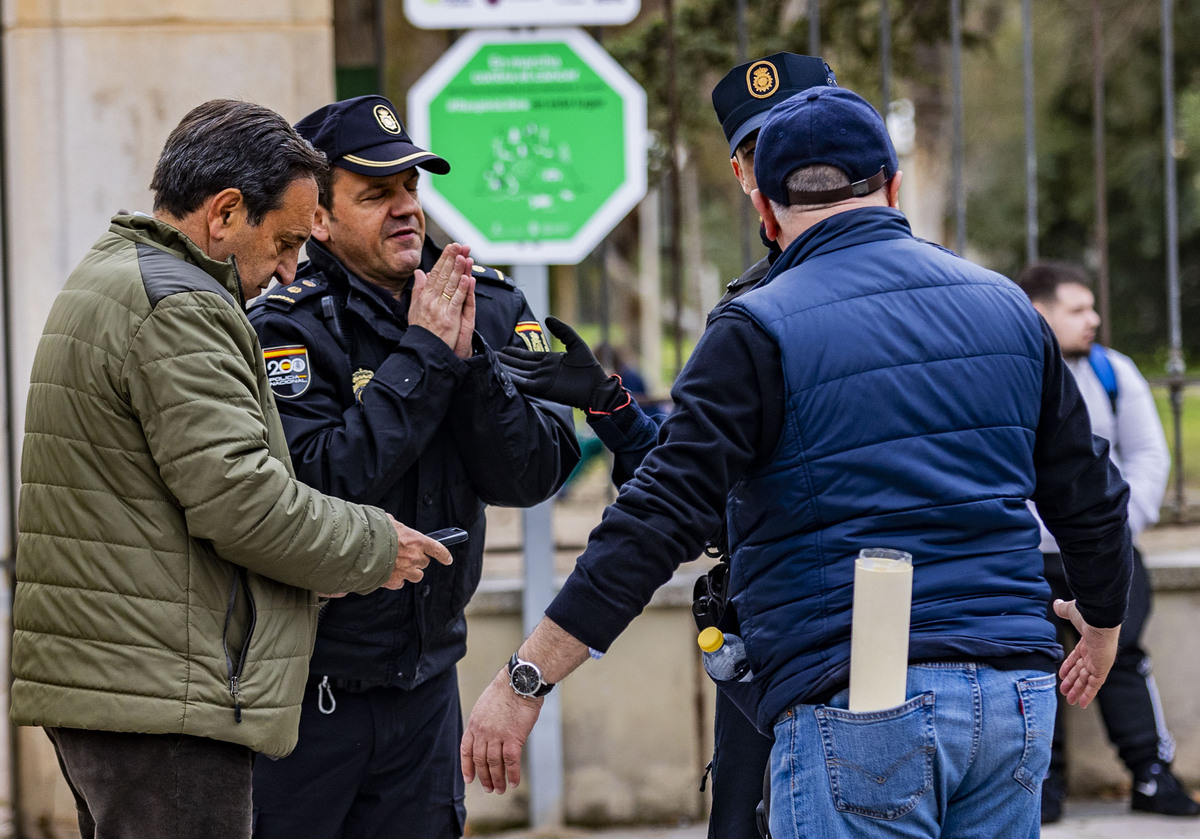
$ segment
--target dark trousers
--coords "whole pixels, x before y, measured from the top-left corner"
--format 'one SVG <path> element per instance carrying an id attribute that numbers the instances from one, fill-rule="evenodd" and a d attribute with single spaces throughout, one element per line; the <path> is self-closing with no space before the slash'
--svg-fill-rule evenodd
<path id="1" fill-rule="evenodd" d="M 250 836 L 251 814 L 251 781 L 254 753 L 244 746 L 186 735 L 157 735 L 56 728 L 45 728 L 76 803 L 81 837 L 85 839 L 242 839 Z"/>
<path id="2" fill-rule="evenodd" d="M 410 691 L 384 687 L 357 691 L 332 685 L 332 699 L 337 703 L 331 714 L 330 691 L 320 695 L 319 678 L 311 679 L 303 700 L 298 746 L 290 756 L 279 760 L 259 759 L 254 770 L 254 839 L 460 839 L 465 818 L 464 787 L 458 754 L 463 730 L 456 671 L 454 667 Z"/>
<path id="3" fill-rule="evenodd" d="M 1130 590 L 1128 610 L 1120 632 L 1117 655 L 1107 680 L 1096 699 L 1109 740 L 1117 749 L 1120 758 L 1135 777 L 1156 761 L 1170 763 L 1174 756 L 1174 744 L 1161 713 L 1161 705 L 1151 673 L 1151 660 L 1141 645 L 1141 635 L 1151 610 L 1151 594 L 1148 575 L 1140 553 L 1135 548 L 1133 577 Z M 1072 596 L 1067 586 L 1060 554 L 1045 554 L 1045 576 L 1051 587 L 1053 597 L 1069 600 Z M 1064 774 L 1066 761 L 1062 721 L 1064 717 L 1065 699 L 1060 693 L 1058 715 L 1053 742 L 1051 773 Z M 1051 607 L 1050 617 L 1058 626 L 1065 646 L 1076 639 L 1073 627 L 1055 616 Z"/>
<path id="4" fill-rule="evenodd" d="M 756 807 L 763 797 L 763 780 L 774 740 L 763 736 L 721 689 L 717 689 L 712 777 L 712 800 L 708 834 L 709 839 L 760 839 L 755 817 Z"/>

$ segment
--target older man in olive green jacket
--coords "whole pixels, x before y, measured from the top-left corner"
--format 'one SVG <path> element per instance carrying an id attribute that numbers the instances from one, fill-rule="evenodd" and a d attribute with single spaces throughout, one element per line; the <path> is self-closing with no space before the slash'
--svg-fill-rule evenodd
<path id="1" fill-rule="evenodd" d="M 430 557 L 448 563 L 447 549 L 376 509 L 327 497 L 294 479 L 262 351 L 242 308 L 275 276 L 289 282 L 312 222 L 325 161 L 275 113 L 246 102 L 214 101 L 192 110 L 169 137 L 154 176 L 155 215 L 118 215 L 72 274 L 52 309 L 33 364 L 24 441 L 14 608 L 12 721 L 46 727 L 77 802 L 83 836 L 249 836 L 252 753 L 281 756 L 293 749 L 318 613 L 318 592 L 366 592 L 420 579 Z M 428 280 L 453 297 L 460 281 L 450 267 Z M 447 307 L 446 321 L 458 330 L 460 315 Z"/>

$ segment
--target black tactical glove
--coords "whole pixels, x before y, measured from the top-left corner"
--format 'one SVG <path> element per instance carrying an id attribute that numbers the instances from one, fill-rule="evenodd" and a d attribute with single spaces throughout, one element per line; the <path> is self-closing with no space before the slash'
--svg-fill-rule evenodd
<path id="1" fill-rule="evenodd" d="M 567 324 L 553 317 L 546 317 L 546 324 L 551 333 L 565 345 L 566 352 L 533 352 L 522 348 L 506 347 L 495 353 L 499 364 L 509 374 L 517 388 L 526 394 L 597 413 L 607 413 L 621 406 L 628 398 L 618 376 L 608 376 L 584 340 Z"/>

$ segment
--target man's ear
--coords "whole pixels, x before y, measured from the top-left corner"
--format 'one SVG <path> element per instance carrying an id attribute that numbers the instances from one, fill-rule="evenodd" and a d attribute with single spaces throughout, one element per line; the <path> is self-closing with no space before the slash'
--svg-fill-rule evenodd
<path id="1" fill-rule="evenodd" d="M 781 229 L 769 200 L 763 195 L 759 189 L 754 189 L 750 194 L 752 203 L 762 219 L 764 231 L 768 239 L 775 241 L 778 237 Z"/>
<path id="2" fill-rule="evenodd" d="M 730 162 L 733 172 L 745 194 L 749 195 L 751 191 L 750 183 L 743 168 L 736 155 L 730 158 Z"/>
<path id="3" fill-rule="evenodd" d="M 899 194 L 903 173 L 898 170 L 893 176 L 887 184 L 885 188 L 889 207 L 899 209 Z"/>
<path id="4" fill-rule="evenodd" d="M 210 241 L 223 241 L 247 222 L 244 197 L 238 188 L 226 188 L 208 200 L 206 218 Z"/>
<path id="5" fill-rule="evenodd" d="M 323 243 L 327 243 L 330 238 L 329 222 L 331 221 L 331 212 L 325 207 L 318 202 L 312 228 L 311 237 Z"/>

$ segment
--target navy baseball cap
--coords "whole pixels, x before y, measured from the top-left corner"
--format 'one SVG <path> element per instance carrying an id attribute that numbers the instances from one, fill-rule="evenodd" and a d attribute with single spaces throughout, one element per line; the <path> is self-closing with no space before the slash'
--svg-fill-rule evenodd
<path id="1" fill-rule="evenodd" d="M 738 145 L 753 131 L 760 128 L 772 107 L 799 92 L 814 86 L 837 84 L 835 74 L 821 58 L 780 52 L 735 67 L 721 79 L 712 91 L 712 102 L 733 156 Z"/>
<path id="2" fill-rule="evenodd" d="M 834 87 L 813 87 L 776 106 L 760 130 L 755 160 L 755 173 L 758 187 L 764 196 L 781 205 L 809 205 L 830 203 L 868 194 L 883 186 L 898 170 L 898 160 L 883 119 L 865 99 L 847 89 Z M 796 192 L 788 190 L 787 181 L 797 169 L 822 164 L 840 169 L 850 178 L 851 186 L 819 192 Z"/>
<path id="3" fill-rule="evenodd" d="M 446 174 L 450 169 L 449 163 L 442 158 L 415 145 L 395 113 L 392 103 L 382 95 L 366 95 L 336 102 L 318 109 L 294 124 L 296 131 L 326 156 L 331 164 L 365 176 L 386 176 L 418 166 L 436 174 Z"/>

